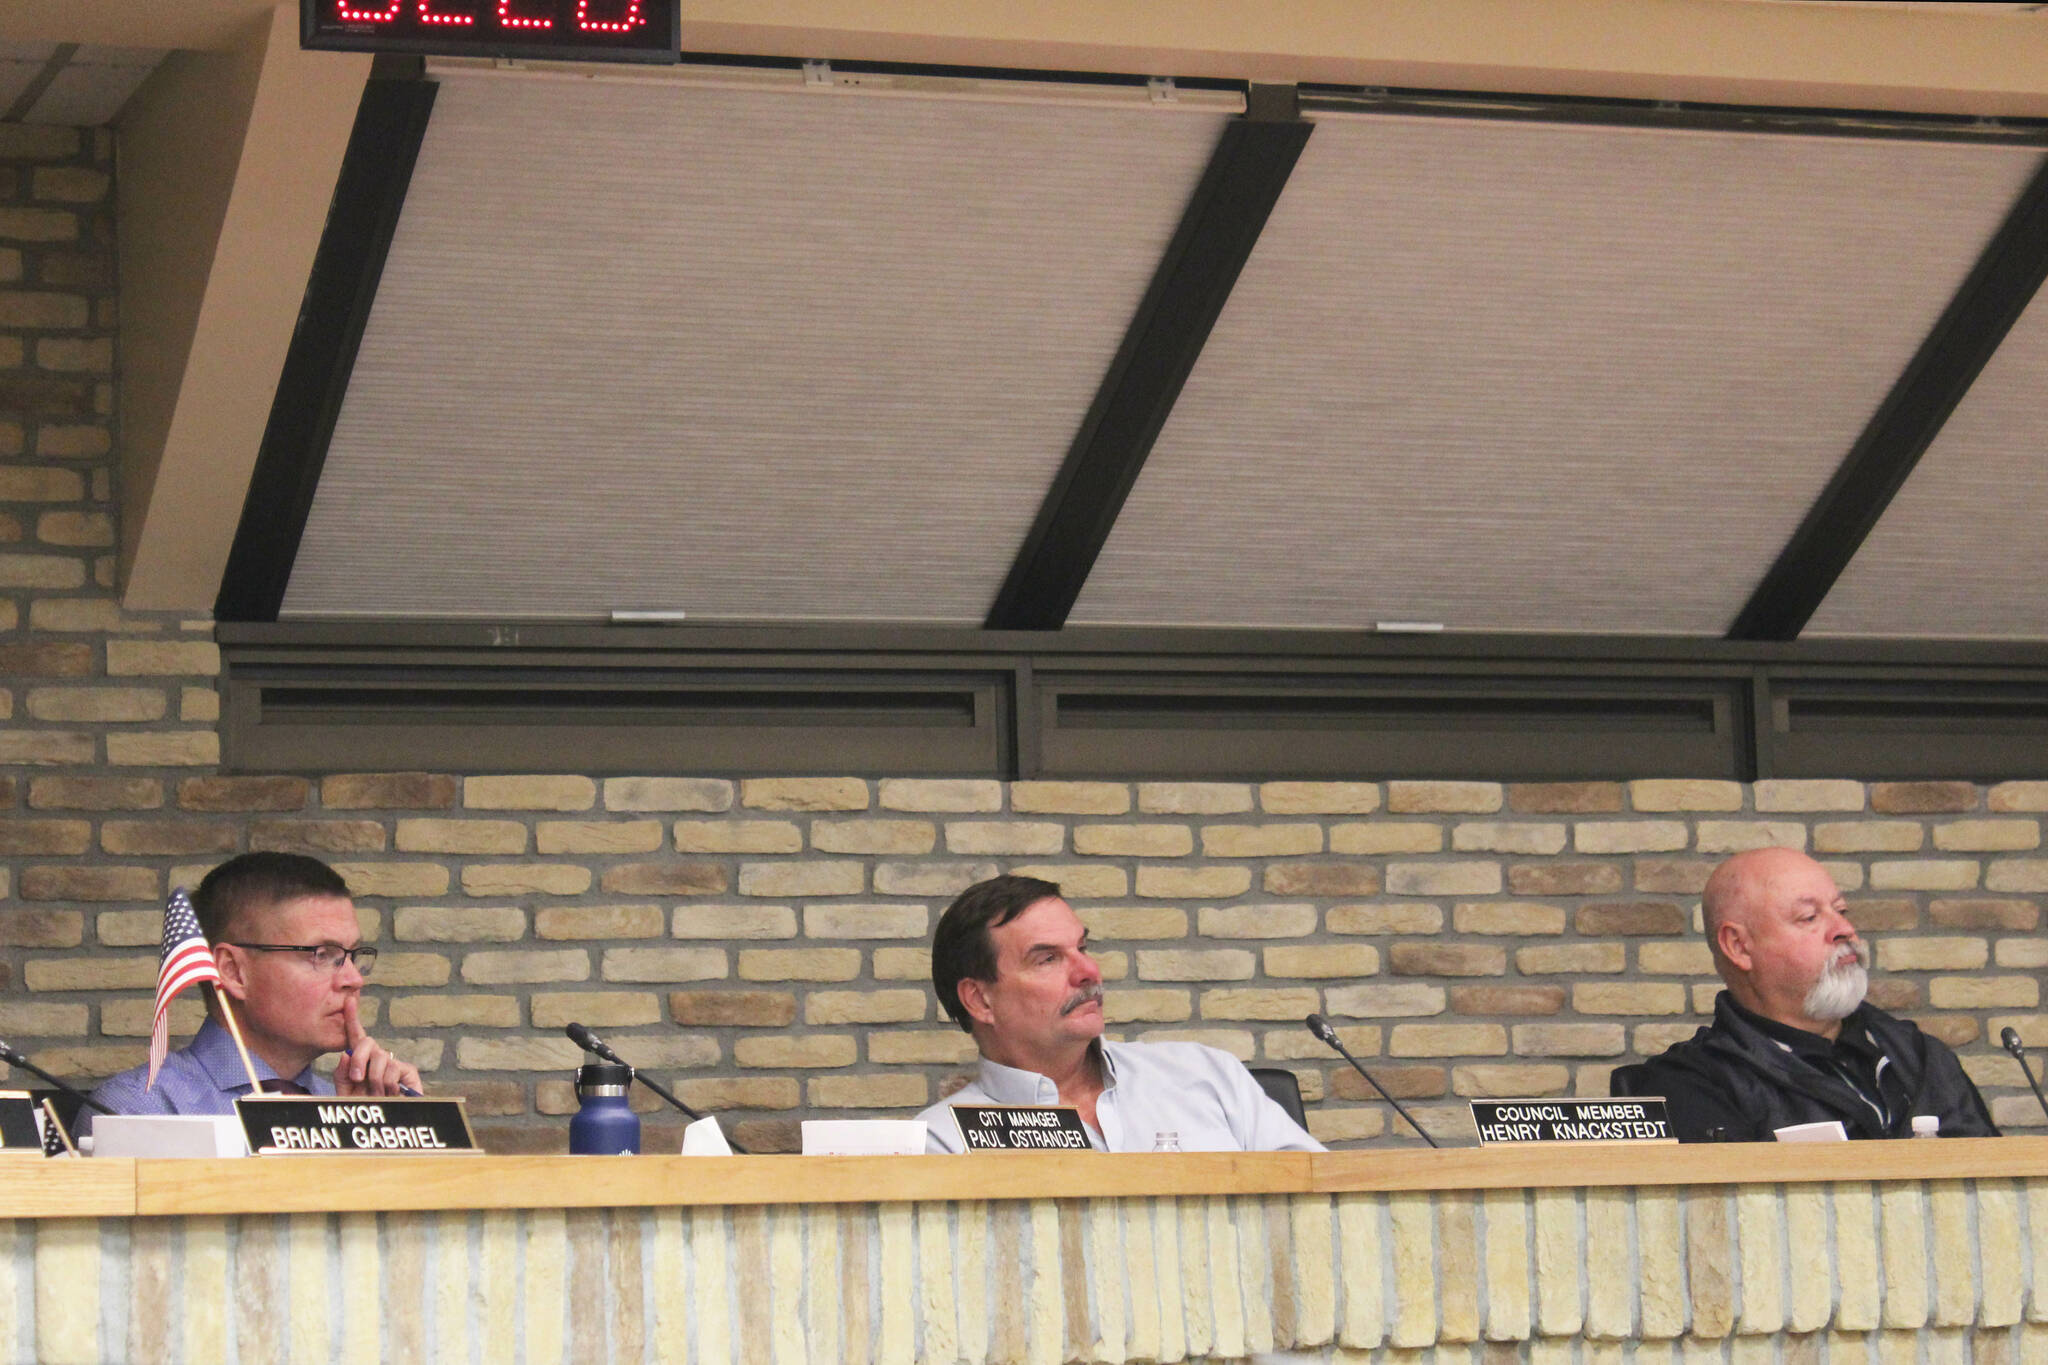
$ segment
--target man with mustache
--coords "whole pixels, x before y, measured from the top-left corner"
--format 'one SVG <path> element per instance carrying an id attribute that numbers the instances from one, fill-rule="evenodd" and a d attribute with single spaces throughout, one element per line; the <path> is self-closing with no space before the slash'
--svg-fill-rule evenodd
<path id="1" fill-rule="evenodd" d="M 1092 1146 L 1102 1151 L 1153 1152 L 1168 1134 L 1181 1151 L 1324 1150 L 1263 1091 L 1241 1062 L 1217 1049 L 1187 1042 L 1125 1043 L 1104 1041 L 1102 973 L 1090 953 L 1086 928 L 1053 882 L 1003 875 L 968 888 L 946 910 L 935 933 L 932 962 L 935 991 L 944 1010 L 975 1039 L 982 1058 L 978 1073 L 962 1090 L 924 1111 L 930 1152 L 958 1153 L 965 1145 L 950 1104 L 1072 1106 L 1078 1109 Z"/>
<path id="2" fill-rule="evenodd" d="M 1808 855 L 1785 847 L 1737 853 L 1714 870 L 1703 893 L 1704 929 L 1726 990 L 1717 998 L 1713 1024 L 1643 1065 L 1631 1093 L 1666 1096 L 1673 1130 L 1684 1141 L 1770 1140 L 1787 1126 L 1839 1120 L 1851 1138 L 1910 1138 L 1915 1116 L 1937 1117 L 1940 1136 L 1998 1136 L 1985 1104 L 1948 1046 L 1866 1002 L 1868 952 L 1847 917 L 1847 905 L 1828 872 Z"/>

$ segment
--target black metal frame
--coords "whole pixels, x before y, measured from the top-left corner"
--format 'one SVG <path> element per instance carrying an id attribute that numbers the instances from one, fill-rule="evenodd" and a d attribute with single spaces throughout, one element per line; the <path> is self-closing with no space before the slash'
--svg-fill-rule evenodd
<path id="1" fill-rule="evenodd" d="M 419 59 L 380 58 L 364 88 L 294 332 L 283 367 L 215 605 L 216 620 L 273 621 L 281 607 L 358 350 L 438 88 L 418 75 Z"/>

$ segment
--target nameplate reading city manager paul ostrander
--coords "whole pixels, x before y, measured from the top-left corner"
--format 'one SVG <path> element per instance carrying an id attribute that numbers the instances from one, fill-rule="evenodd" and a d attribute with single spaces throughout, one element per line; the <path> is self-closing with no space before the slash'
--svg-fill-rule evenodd
<path id="1" fill-rule="evenodd" d="M 293 1096 L 260 1096 L 236 1100 L 235 1108 L 252 1152 L 258 1155 L 369 1153 L 427 1154 L 480 1151 L 469 1127 L 462 1097 L 393 1098 L 317 1098 Z"/>
<path id="2" fill-rule="evenodd" d="M 1619 1099 L 1579 1098 L 1489 1100 L 1470 1102 L 1481 1145 L 1540 1142 L 1565 1143 L 1601 1142 L 1674 1143 L 1678 1140 L 1670 1132 L 1664 1098 L 1648 1097 Z"/>

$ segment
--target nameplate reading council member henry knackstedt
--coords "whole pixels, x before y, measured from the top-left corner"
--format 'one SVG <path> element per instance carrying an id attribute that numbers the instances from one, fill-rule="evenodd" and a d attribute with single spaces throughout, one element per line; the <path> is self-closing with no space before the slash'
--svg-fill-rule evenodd
<path id="1" fill-rule="evenodd" d="M 1622 1099 L 1573 1098 L 1472 1101 L 1471 1108 L 1482 1145 L 1537 1142 L 1676 1142 L 1669 1128 L 1664 1099 L 1647 1097 Z"/>

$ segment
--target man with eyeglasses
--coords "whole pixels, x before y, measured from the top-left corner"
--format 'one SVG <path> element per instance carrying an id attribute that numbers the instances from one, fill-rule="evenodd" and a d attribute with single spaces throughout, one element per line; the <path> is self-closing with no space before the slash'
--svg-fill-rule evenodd
<path id="1" fill-rule="evenodd" d="M 360 991 L 376 960 L 377 949 L 363 946 L 355 909 L 343 878 L 317 859 L 294 854 L 259 851 L 234 857 L 206 875 L 193 897 L 194 911 L 215 957 L 222 983 L 266 1092 L 320 1095 L 396 1095 L 423 1089 L 419 1072 L 369 1039 L 358 1017 Z M 108 1078 L 92 1097 L 121 1114 L 228 1114 L 254 1087 L 212 1000 L 208 1017 L 189 1045 L 169 1053 L 152 1088 L 145 1088 L 146 1068 L 138 1067 Z M 332 1081 L 314 1071 L 313 1062 L 333 1051 L 343 1054 Z"/>

